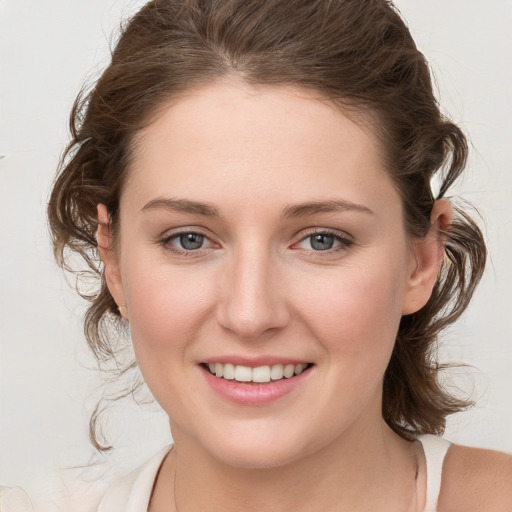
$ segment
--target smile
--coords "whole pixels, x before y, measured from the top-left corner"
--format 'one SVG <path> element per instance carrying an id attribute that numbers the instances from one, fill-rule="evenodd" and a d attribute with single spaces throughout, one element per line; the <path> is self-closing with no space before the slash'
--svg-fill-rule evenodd
<path id="1" fill-rule="evenodd" d="M 227 380 L 248 383 L 262 384 L 291 378 L 299 375 L 311 366 L 311 364 L 284 364 L 266 365 L 252 368 L 247 366 L 240 365 L 236 365 L 229 363 L 204 363 L 202 366 L 209 371 L 209 373 L 219 378 Z"/>

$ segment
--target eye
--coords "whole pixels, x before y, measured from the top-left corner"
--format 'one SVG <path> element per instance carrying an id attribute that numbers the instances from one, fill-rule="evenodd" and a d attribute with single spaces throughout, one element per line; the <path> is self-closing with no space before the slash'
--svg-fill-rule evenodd
<path id="1" fill-rule="evenodd" d="M 175 233 L 163 239 L 160 243 L 167 249 L 178 254 L 183 254 L 195 252 L 199 252 L 203 249 L 207 249 L 215 246 L 215 244 L 204 235 L 200 233 L 192 231 L 182 232 Z"/>
<path id="2" fill-rule="evenodd" d="M 346 237 L 342 236 L 339 234 L 326 231 L 317 231 L 307 235 L 298 242 L 294 247 L 295 248 L 316 252 L 326 252 L 328 251 L 333 252 L 346 249 L 355 242 Z"/>

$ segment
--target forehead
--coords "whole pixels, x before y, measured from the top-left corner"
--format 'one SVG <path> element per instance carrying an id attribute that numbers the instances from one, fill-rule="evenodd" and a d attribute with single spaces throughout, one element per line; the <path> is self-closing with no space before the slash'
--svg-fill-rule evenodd
<path id="1" fill-rule="evenodd" d="M 355 122 L 331 103 L 321 99 L 309 90 L 284 86 L 252 87 L 233 82 L 221 82 L 190 91 L 162 106 L 152 122 L 138 134 L 126 192 L 132 201 L 140 202 L 157 193 L 183 196 L 207 202 L 236 197 L 249 203 L 254 200 L 282 202 L 285 193 L 289 201 L 318 200 L 328 194 L 347 195 L 349 200 L 359 203 L 373 195 L 382 199 L 383 190 L 393 194 L 394 187 L 385 169 L 378 139 L 366 123 Z"/>

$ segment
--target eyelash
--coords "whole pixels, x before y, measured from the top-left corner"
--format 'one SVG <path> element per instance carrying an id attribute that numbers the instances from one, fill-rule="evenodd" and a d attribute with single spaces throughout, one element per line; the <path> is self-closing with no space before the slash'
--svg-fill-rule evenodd
<path id="1" fill-rule="evenodd" d="M 346 250 L 353 246 L 355 242 L 349 235 L 342 235 L 340 232 L 323 228 L 322 229 L 314 228 L 302 236 L 300 240 L 292 245 L 292 249 L 296 247 L 307 240 L 317 236 L 326 236 L 334 239 L 334 243 L 339 243 L 335 247 L 324 250 L 320 250 L 306 249 L 307 251 L 315 254 L 315 256 L 326 257 Z"/>
<path id="2" fill-rule="evenodd" d="M 317 256 L 325 256 L 344 251 L 351 247 L 355 242 L 348 236 L 342 236 L 339 232 L 327 229 L 313 229 L 305 234 L 298 242 L 292 244 L 291 248 L 295 250 L 301 250 L 296 246 L 315 236 L 321 236 L 332 237 L 337 246 L 323 250 L 306 249 L 306 251 L 313 253 Z M 211 244 L 216 245 L 207 235 L 198 230 L 191 229 L 189 230 L 182 230 L 171 234 L 161 239 L 158 243 L 167 250 L 177 255 L 184 256 L 196 256 L 202 253 L 202 251 L 211 247 L 205 248 L 201 247 L 197 249 L 181 249 L 172 244 L 172 241 L 178 239 L 183 236 L 188 234 L 195 235 L 202 237 Z"/>
<path id="3" fill-rule="evenodd" d="M 171 234 L 159 240 L 159 244 L 165 249 L 177 255 L 182 256 L 191 256 L 198 255 L 204 248 L 199 248 L 194 250 L 190 249 L 181 249 L 173 245 L 171 241 L 179 239 L 181 236 L 188 235 L 197 235 L 204 238 L 204 240 L 209 242 L 214 245 L 217 245 L 211 241 L 207 235 L 196 229 L 185 229 Z"/>

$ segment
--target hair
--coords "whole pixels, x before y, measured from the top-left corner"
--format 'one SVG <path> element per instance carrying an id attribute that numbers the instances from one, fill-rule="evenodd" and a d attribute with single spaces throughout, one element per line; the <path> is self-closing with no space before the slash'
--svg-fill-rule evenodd
<path id="1" fill-rule="evenodd" d="M 48 216 L 56 260 L 65 270 L 73 270 L 69 255 L 78 254 L 97 278 L 97 289 L 84 295 L 90 302 L 84 325 L 86 338 L 99 364 L 116 358 L 115 327 L 122 327 L 122 318 L 108 289 L 96 246 L 97 204 L 107 205 L 114 233 L 118 225 L 120 196 L 130 167 L 136 135 L 168 100 L 187 90 L 234 76 L 253 86 L 294 86 L 311 90 L 350 113 L 369 121 L 385 151 L 385 165 L 402 199 L 405 231 L 411 239 L 423 239 L 431 228 L 430 216 L 434 201 L 430 181 L 436 173 L 441 184 L 438 198 L 443 196 L 466 167 L 467 143 L 462 131 L 441 113 L 434 91 L 429 66 L 396 8 L 387 0 L 154 0 L 145 5 L 123 28 L 109 64 L 93 88 L 78 95 L 71 114 L 71 140 L 63 156 L 49 202 Z M 442 234 L 446 243 L 444 261 L 429 302 L 418 312 L 402 317 L 392 356 L 384 377 L 383 418 L 401 437 L 411 440 L 422 433 L 439 434 L 444 431 L 447 416 L 469 406 L 471 402 L 453 396 L 440 382 L 440 371 L 446 367 L 437 363 L 436 346 L 440 332 L 457 320 L 468 304 L 485 267 L 486 249 L 481 230 L 465 211 L 456 207 L 453 223 Z M 96 417 L 90 421 L 92 441 L 101 449 L 95 437 Z"/>

